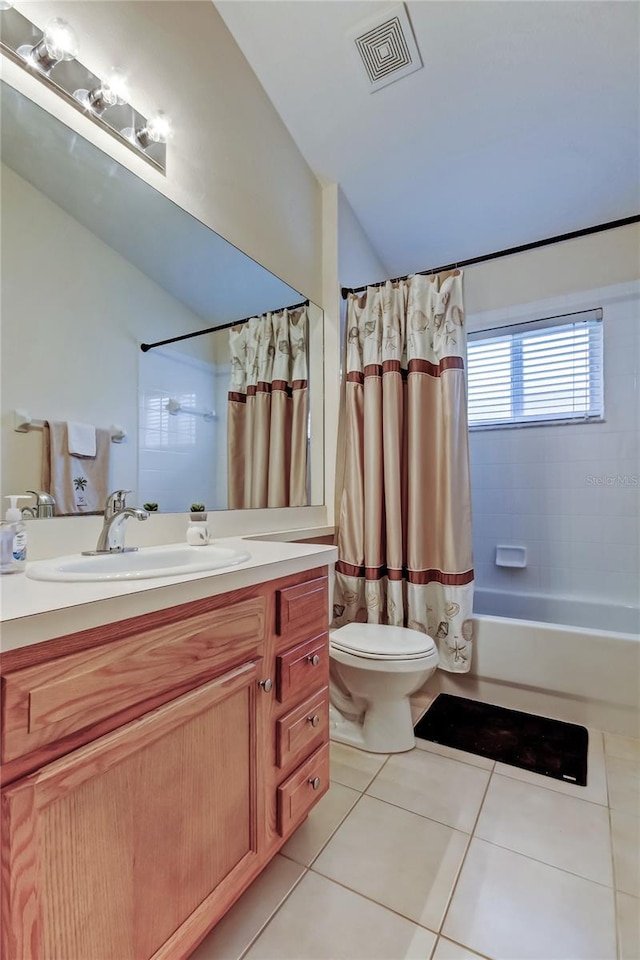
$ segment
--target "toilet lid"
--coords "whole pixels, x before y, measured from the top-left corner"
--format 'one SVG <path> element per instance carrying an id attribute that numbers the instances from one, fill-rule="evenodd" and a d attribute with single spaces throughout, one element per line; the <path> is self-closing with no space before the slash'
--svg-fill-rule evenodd
<path id="1" fill-rule="evenodd" d="M 395 660 L 420 659 L 435 652 L 435 642 L 427 635 L 412 629 L 394 626 L 372 624 L 351 623 L 330 633 L 331 644 L 334 648 L 366 658 L 382 660 Z"/>

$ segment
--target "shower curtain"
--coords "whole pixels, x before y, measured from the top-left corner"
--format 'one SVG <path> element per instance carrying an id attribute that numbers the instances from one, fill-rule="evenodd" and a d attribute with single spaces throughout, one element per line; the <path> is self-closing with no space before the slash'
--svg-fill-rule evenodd
<path id="1" fill-rule="evenodd" d="M 240 326 L 230 329 L 231 379 L 227 408 L 227 454 L 228 504 L 230 508 L 301 506 L 307 504 L 307 413 L 308 409 L 307 306 L 287 309 L 252 318 Z"/>
<path id="2" fill-rule="evenodd" d="M 466 350 L 461 273 L 457 271 L 428 276 L 419 275 L 369 288 L 363 295 L 349 294 L 347 305 L 340 432 L 336 506 L 338 554 L 334 612 L 334 627 L 353 621 L 404 625 L 431 635 L 439 649 L 441 668 L 453 672 L 468 672 L 471 660 L 473 582 L 468 437 L 464 362 Z"/>

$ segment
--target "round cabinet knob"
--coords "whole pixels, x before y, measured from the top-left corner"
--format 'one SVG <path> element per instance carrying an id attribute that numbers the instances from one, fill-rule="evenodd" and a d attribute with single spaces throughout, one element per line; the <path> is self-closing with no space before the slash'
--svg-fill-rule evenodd
<path id="1" fill-rule="evenodd" d="M 307 660 L 312 666 L 316 666 L 320 663 L 320 659 L 319 655 L 315 654 L 311 656 L 307 656 Z"/>
<path id="2" fill-rule="evenodd" d="M 310 778 L 308 782 L 312 787 L 315 791 L 316 790 L 320 787 L 321 782 L 319 777 L 313 777 L 315 778 Z"/>
<path id="3" fill-rule="evenodd" d="M 308 721 L 314 728 L 318 726 L 320 722 L 320 718 L 318 715 L 308 716 L 307 719 Z"/>
<path id="4" fill-rule="evenodd" d="M 264 692 L 268 693 L 272 690 L 273 686 L 273 682 L 270 678 L 263 680 L 259 681 L 258 684 Z"/>

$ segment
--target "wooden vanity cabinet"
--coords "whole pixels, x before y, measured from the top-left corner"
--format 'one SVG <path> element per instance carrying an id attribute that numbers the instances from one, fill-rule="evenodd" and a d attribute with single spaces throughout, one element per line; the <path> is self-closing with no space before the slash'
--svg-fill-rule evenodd
<path id="1" fill-rule="evenodd" d="M 186 958 L 277 851 L 328 787 L 328 693 L 326 668 L 309 661 L 308 685 L 299 680 L 280 704 L 276 697 L 277 662 L 299 644 L 300 632 L 277 634 L 278 592 L 312 582 L 326 597 L 309 621 L 309 640 L 327 642 L 326 569 L 322 569 L 120 623 L 122 638 L 96 646 L 97 630 L 62 638 L 5 656 L 3 664 L 1 836 L 2 842 L 2 960 L 175 960 Z"/>

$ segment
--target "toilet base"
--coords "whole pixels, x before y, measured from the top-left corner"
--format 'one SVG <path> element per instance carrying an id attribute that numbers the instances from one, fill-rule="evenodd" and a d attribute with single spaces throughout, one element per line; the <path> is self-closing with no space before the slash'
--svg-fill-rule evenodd
<path id="1" fill-rule="evenodd" d="M 332 703 L 330 713 L 330 739 L 336 742 L 343 743 L 368 752 L 389 754 L 409 751 L 415 747 L 410 701 L 407 697 L 390 700 L 377 700 L 369 704 L 361 722 L 346 719 Z"/>

